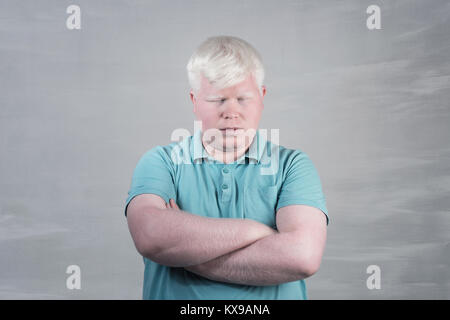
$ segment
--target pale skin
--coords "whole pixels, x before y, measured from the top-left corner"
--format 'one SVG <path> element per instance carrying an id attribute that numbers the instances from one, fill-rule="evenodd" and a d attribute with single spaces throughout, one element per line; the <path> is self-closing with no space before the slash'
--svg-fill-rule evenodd
<path id="1" fill-rule="evenodd" d="M 273 285 L 307 278 L 318 270 L 325 245 L 326 237 L 323 226 L 326 225 L 325 217 L 321 211 L 313 207 L 302 205 L 295 205 L 282 208 L 277 212 L 277 227 L 279 231 L 274 230 L 270 235 L 261 238 L 250 245 L 224 255 L 203 264 L 185 267 L 187 270 L 213 280 L 225 282 L 249 285 Z M 168 209 L 180 210 L 174 200 L 170 199 L 170 203 L 166 205 Z"/>
<path id="2" fill-rule="evenodd" d="M 159 196 L 152 194 L 142 194 L 133 198 L 127 208 L 127 219 L 131 235 L 139 253 L 155 262 L 172 267 L 183 267 L 187 270 L 212 280 L 224 282 L 251 285 L 273 285 L 307 278 L 318 271 L 326 243 L 326 217 L 319 209 L 305 205 L 291 205 L 280 208 L 276 213 L 276 230 L 256 221 L 248 219 L 216 218 L 205 217 L 181 210 L 172 198 L 168 204 Z M 200 92 L 190 92 L 190 97 L 194 105 L 194 112 L 203 125 L 203 131 L 212 128 L 240 127 L 244 130 L 257 128 L 263 108 L 263 98 L 267 92 L 265 87 L 258 88 L 253 78 L 249 76 L 243 82 L 225 89 L 217 89 L 203 77 Z M 209 154 L 218 160 L 227 163 L 234 161 L 244 154 L 251 142 L 243 139 L 240 133 L 236 136 L 228 136 L 224 131 L 224 144 L 202 139 L 202 143 Z"/>
<path id="3" fill-rule="evenodd" d="M 263 84 L 259 89 L 254 78 L 251 74 L 243 81 L 235 85 L 222 89 L 218 89 L 214 86 L 203 76 L 201 80 L 201 88 L 198 92 L 190 91 L 190 98 L 193 104 L 193 111 L 198 120 L 202 121 L 202 143 L 208 153 L 214 158 L 225 163 L 229 163 L 234 161 L 244 154 L 253 140 L 254 134 L 246 135 L 248 133 L 256 132 L 261 116 L 264 107 L 263 100 L 266 93 L 266 88 Z M 227 135 L 225 129 L 223 132 L 223 137 L 222 141 L 209 142 L 204 133 L 212 129 L 218 129 L 231 128 L 233 127 L 239 128 L 237 136 Z"/>
<path id="4" fill-rule="evenodd" d="M 176 267 L 185 267 L 204 263 L 246 246 L 265 236 L 272 234 L 273 230 L 269 227 L 256 221 L 248 219 L 216 218 L 205 217 L 180 210 L 168 209 L 165 202 L 160 196 L 152 194 L 142 194 L 133 198 L 128 205 L 127 214 L 127 219 L 130 231 L 136 247 L 140 254 L 160 264 Z"/>

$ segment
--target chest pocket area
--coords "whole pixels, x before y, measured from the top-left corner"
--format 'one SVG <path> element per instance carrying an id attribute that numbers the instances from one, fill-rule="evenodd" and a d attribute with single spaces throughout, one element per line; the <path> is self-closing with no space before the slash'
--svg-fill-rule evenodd
<path id="1" fill-rule="evenodd" d="M 275 216 L 276 212 L 275 211 L 277 203 L 278 197 L 278 188 L 275 184 L 275 186 L 266 186 L 258 188 L 247 188 L 244 192 L 244 218 L 252 219 L 265 224 L 271 227 L 275 228 L 276 223 Z"/>

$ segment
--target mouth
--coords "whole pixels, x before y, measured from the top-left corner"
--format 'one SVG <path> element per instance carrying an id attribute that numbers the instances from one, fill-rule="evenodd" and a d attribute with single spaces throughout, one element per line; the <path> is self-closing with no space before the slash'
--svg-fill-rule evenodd
<path id="1" fill-rule="evenodd" d="M 220 129 L 224 134 L 229 135 L 236 135 L 242 132 L 243 129 L 238 127 L 230 127 L 226 128 Z"/>

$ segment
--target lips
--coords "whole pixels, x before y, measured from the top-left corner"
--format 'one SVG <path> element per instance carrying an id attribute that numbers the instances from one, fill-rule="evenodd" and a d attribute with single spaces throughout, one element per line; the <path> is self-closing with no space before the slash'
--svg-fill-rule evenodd
<path id="1" fill-rule="evenodd" d="M 221 129 L 219 130 L 226 136 L 234 136 L 241 135 L 241 134 L 243 130 L 242 128 L 235 127 L 233 127 Z"/>

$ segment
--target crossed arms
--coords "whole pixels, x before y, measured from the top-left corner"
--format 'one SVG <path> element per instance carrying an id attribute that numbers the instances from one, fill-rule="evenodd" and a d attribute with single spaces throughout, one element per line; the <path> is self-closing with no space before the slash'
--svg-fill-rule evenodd
<path id="1" fill-rule="evenodd" d="M 137 250 L 141 255 L 166 266 L 183 267 L 187 270 L 212 280 L 233 283 L 251 285 L 273 285 L 307 278 L 319 269 L 326 241 L 326 217 L 319 209 L 304 205 L 291 205 L 279 209 L 276 215 L 277 231 L 259 222 L 248 219 L 218 218 L 204 217 L 180 210 L 172 199 L 168 205 L 160 196 L 152 194 L 142 194 L 133 198 L 127 209 L 128 226 Z"/>

